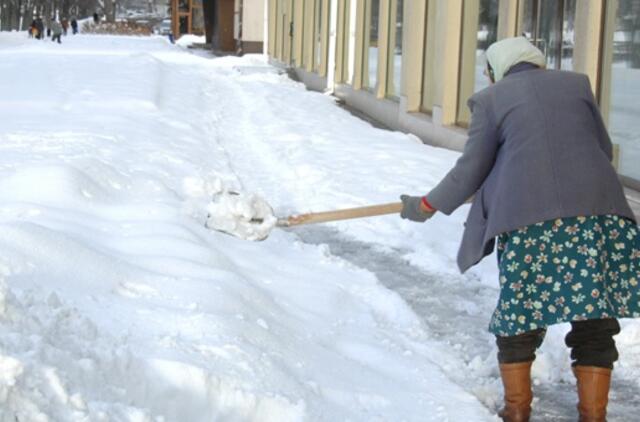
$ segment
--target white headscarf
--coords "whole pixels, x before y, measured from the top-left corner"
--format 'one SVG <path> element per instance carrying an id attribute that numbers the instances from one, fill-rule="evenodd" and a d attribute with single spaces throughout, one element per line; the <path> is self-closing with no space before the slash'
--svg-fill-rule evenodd
<path id="1" fill-rule="evenodd" d="M 493 70 L 495 83 L 503 78 L 505 73 L 512 67 L 517 64 L 523 62 L 531 63 L 542 68 L 546 67 L 546 59 L 543 53 L 525 38 L 521 37 L 508 38 L 494 43 L 486 50 L 486 57 Z"/>

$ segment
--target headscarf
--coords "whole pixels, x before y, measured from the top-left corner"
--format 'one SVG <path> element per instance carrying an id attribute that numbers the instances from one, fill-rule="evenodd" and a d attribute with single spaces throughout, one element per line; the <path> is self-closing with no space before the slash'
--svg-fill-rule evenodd
<path id="1" fill-rule="evenodd" d="M 531 63 L 542 68 L 546 67 L 546 59 L 543 53 L 528 41 L 526 37 L 518 37 L 508 38 L 494 43 L 486 50 L 486 57 L 488 62 L 493 70 L 495 83 L 503 78 L 505 74 L 510 68 L 519 63 L 524 62 Z"/>

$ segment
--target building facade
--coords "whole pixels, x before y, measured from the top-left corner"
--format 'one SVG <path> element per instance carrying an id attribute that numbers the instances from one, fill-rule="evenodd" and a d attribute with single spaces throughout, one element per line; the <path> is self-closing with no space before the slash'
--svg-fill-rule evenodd
<path id="1" fill-rule="evenodd" d="M 235 0 L 236 18 L 234 35 L 239 48 L 242 53 L 263 53 L 263 47 L 265 20 L 265 0 Z"/>
<path id="2" fill-rule="evenodd" d="M 265 19 L 265 0 L 170 0 L 172 15 L 172 31 L 176 39 L 185 34 L 205 35 L 207 43 L 214 51 L 228 53 L 263 53 L 263 46 Z"/>
<path id="3" fill-rule="evenodd" d="M 273 60 L 292 68 L 308 87 L 318 90 L 330 90 L 351 106 L 369 115 L 393 129 L 414 133 L 430 144 L 456 149 L 463 148 L 470 116 L 465 103 L 469 96 L 489 85 L 483 73 L 485 65 L 484 51 L 492 42 L 506 37 L 525 35 L 545 53 L 548 68 L 580 72 L 588 75 L 616 147 L 615 164 L 626 185 L 640 189 L 640 101 L 640 12 L 640 0 L 279 0 L 267 0 L 267 52 Z"/>

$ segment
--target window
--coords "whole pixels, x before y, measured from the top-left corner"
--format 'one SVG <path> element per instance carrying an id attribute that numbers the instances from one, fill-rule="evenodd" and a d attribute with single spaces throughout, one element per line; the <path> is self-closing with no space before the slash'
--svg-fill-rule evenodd
<path id="1" fill-rule="evenodd" d="M 402 62 L 403 40 L 403 24 L 404 0 L 395 0 L 395 23 L 394 21 L 392 31 L 390 31 L 391 38 L 389 48 L 393 58 L 390 61 L 388 76 L 388 95 L 397 97 L 401 95 Z"/>
<path id="2" fill-rule="evenodd" d="M 574 27 L 576 4 L 576 0 L 524 0 L 522 27 L 523 35 L 527 36 L 545 55 L 547 59 L 547 68 L 554 69 L 573 70 Z"/>
<path id="3" fill-rule="evenodd" d="M 368 77 L 365 81 L 368 88 L 375 90 L 377 83 L 378 61 L 378 45 L 380 0 L 368 0 L 368 6 L 369 24 L 368 31 L 369 35 L 365 47 L 367 50 L 365 65 L 367 68 L 367 73 Z"/>
<path id="4" fill-rule="evenodd" d="M 191 32 L 195 34 L 202 35 L 205 31 L 204 17 L 202 0 L 192 0 L 192 10 L 191 8 L 192 15 L 192 25 Z"/>
<path id="5" fill-rule="evenodd" d="M 489 86 L 490 82 L 488 78 L 484 73 L 486 66 L 486 58 L 485 53 L 489 46 L 497 41 L 498 15 L 498 0 L 481 0 L 479 3 L 479 13 L 476 51 L 475 55 L 476 59 L 475 63 L 474 88 L 475 93 Z"/>
<path id="6" fill-rule="evenodd" d="M 640 126 L 640 104 L 638 100 L 640 96 L 640 0 L 619 1 L 616 17 L 615 28 L 613 36 L 613 56 L 611 90 L 611 104 L 609 122 L 609 130 L 614 142 L 620 146 L 619 171 L 622 175 L 640 182 Z"/>

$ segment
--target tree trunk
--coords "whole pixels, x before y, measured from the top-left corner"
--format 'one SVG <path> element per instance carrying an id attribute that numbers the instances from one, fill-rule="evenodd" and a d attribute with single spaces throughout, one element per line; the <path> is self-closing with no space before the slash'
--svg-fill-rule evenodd
<path id="1" fill-rule="evenodd" d="M 104 12 L 106 20 L 106 21 L 111 23 L 115 22 L 115 15 L 116 7 L 115 0 L 104 0 Z"/>
<path id="2" fill-rule="evenodd" d="M 210 45 L 212 44 L 213 35 L 214 27 L 214 19 L 215 9 L 216 5 L 214 0 L 203 0 L 203 8 L 205 31 L 206 43 Z"/>

